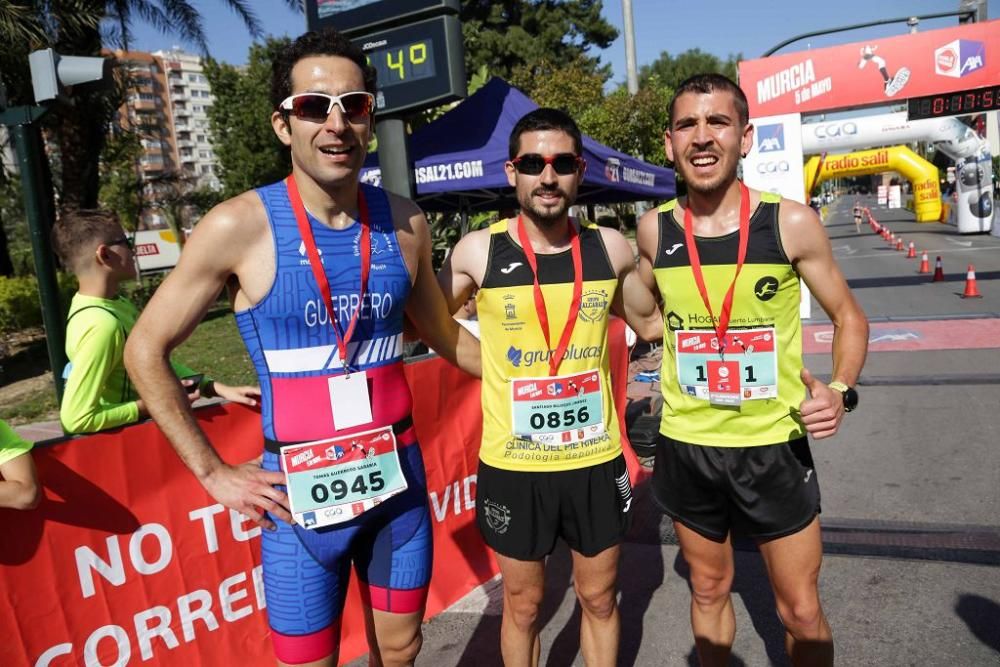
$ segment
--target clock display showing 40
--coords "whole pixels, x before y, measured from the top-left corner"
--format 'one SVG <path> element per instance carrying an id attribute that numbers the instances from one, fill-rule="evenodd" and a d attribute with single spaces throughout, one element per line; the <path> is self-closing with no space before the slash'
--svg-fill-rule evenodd
<path id="1" fill-rule="evenodd" d="M 378 74 L 378 85 L 380 89 L 435 76 L 436 72 L 434 57 L 433 42 L 429 40 L 423 40 L 397 47 L 375 51 L 368 53 L 369 63 L 375 67 Z"/>

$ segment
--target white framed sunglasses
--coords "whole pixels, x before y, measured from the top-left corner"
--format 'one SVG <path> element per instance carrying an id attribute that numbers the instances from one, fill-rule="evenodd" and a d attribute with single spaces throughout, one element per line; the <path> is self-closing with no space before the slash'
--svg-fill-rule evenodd
<path id="1" fill-rule="evenodd" d="M 290 112 L 297 119 L 324 123 L 334 107 L 338 106 L 346 118 L 351 122 L 360 123 L 370 118 L 374 110 L 376 100 L 372 94 L 362 91 L 352 91 L 337 96 L 314 92 L 301 93 L 288 97 L 279 104 L 279 110 Z"/>

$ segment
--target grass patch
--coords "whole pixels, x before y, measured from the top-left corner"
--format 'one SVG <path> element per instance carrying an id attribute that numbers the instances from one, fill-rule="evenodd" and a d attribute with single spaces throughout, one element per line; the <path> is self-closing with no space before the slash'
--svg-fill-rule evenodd
<path id="1" fill-rule="evenodd" d="M 0 406 L 0 418 L 14 425 L 58 418 L 58 406 L 56 402 L 55 391 L 50 375 L 46 375 L 47 381 L 40 383 L 40 386 L 31 389 L 23 393 L 15 400 L 6 402 Z"/>
<path id="2" fill-rule="evenodd" d="M 187 341 L 173 353 L 172 358 L 195 370 L 230 385 L 257 385 L 257 377 L 236 326 L 234 316 L 227 306 L 221 304 L 212 310 Z M 0 395 L 0 418 L 15 425 L 58 419 L 58 407 L 43 345 L 38 345 L 40 353 L 19 355 L 17 362 L 17 379 L 4 387 Z M 39 330 L 37 341 L 44 341 Z"/>
<path id="3" fill-rule="evenodd" d="M 171 358 L 198 372 L 203 373 L 228 385 L 257 385 L 257 376 L 238 331 L 233 314 L 227 306 L 218 306 L 210 312 L 188 340 L 174 351 Z"/>

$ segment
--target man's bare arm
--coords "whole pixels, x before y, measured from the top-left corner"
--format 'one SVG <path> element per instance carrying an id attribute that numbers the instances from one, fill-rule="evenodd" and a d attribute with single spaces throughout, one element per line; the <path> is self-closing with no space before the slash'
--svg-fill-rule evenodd
<path id="1" fill-rule="evenodd" d="M 784 199 L 781 204 L 780 228 L 782 244 L 793 265 L 834 325 L 833 350 L 833 380 L 852 386 L 857 382 L 867 354 L 869 327 L 865 315 L 853 296 L 839 267 L 834 258 L 828 237 L 817 215 L 809 207 Z M 803 421 L 811 434 L 819 439 L 836 433 L 844 413 L 842 395 L 816 379 L 807 369 L 802 369 L 802 379 L 809 389 L 811 398 L 803 402 L 801 408 Z"/>
<path id="2" fill-rule="evenodd" d="M 619 277 L 619 286 L 612 304 L 613 311 L 624 319 L 640 338 L 647 341 L 661 340 L 663 333 L 663 319 L 652 290 L 642 279 L 631 246 L 622 234 L 614 230 L 602 229 L 601 232 L 610 258 Z M 642 261 L 642 248 L 640 248 L 640 264 Z"/>
<path id="3" fill-rule="evenodd" d="M 222 460 L 196 422 L 186 394 L 169 365 L 169 354 L 191 334 L 220 293 L 253 241 L 253 234 L 247 234 L 247 222 L 255 213 L 252 192 L 219 205 L 202 219 L 186 246 L 179 263 L 159 288 L 137 322 L 127 342 L 125 353 L 126 367 L 149 412 L 184 462 L 213 497 L 223 505 L 241 512 L 268 528 L 274 525 L 262 514 L 265 509 L 284 521 L 291 521 L 285 494 L 275 489 L 273 485 L 285 483 L 281 473 L 262 471 L 256 461 L 233 467 Z"/>
<path id="4" fill-rule="evenodd" d="M 406 250 L 410 255 L 410 267 L 415 273 L 405 312 L 421 339 L 431 348 L 448 361 L 474 376 L 481 377 L 481 362 L 479 341 L 451 317 L 446 300 L 435 280 L 431 258 L 431 240 L 429 228 L 425 216 L 412 202 L 399 198 L 393 198 L 394 215 L 404 215 L 407 219 L 400 232 L 402 236 L 400 241 L 407 244 Z"/>
<path id="5" fill-rule="evenodd" d="M 448 305 L 449 313 L 457 313 L 475 289 L 481 286 L 485 273 L 488 256 L 489 230 L 483 229 L 471 233 L 460 239 L 447 258 L 437 275 L 437 279 Z"/>

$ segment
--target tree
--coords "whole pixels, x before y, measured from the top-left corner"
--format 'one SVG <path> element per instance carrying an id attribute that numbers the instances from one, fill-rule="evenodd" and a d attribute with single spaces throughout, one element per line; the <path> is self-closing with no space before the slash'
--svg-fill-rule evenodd
<path id="1" fill-rule="evenodd" d="M 663 133 L 667 125 L 668 105 L 673 93 L 671 88 L 664 85 L 654 76 L 645 81 L 635 96 L 630 95 L 625 87 L 621 87 L 582 114 L 578 121 L 582 131 L 596 140 L 610 147 L 627 154 L 641 157 L 651 164 L 666 165 L 666 159 L 663 138 Z"/>
<path id="2" fill-rule="evenodd" d="M 617 30 L 601 16 L 602 0 L 500 0 L 462 0 L 460 13 L 465 45 L 465 62 L 467 72 L 474 72 L 484 65 L 495 75 L 507 79 L 511 77 L 516 67 L 546 61 L 558 66 L 572 63 L 582 58 L 596 71 L 599 66 L 599 57 L 587 55 L 590 47 L 607 48 L 618 35 Z"/>
<path id="3" fill-rule="evenodd" d="M 128 48 L 132 25 L 139 19 L 167 33 L 177 35 L 197 45 L 207 53 L 208 45 L 202 28 L 201 17 L 191 0 L 39 0 L 5 0 L 0 6 L 0 66 L 0 80 L 7 85 L 12 103 L 30 103 L 32 99 L 27 76 L 27 53 L 38 48 L 52 47 L 59 53 L 83 56 L 98 56 L 103 46 Z M 116 110 L 115 102 L 99 92 L 76 97 L 73 106 L 59 105 L 50 124 L 51 135 L 59 149 L 61 170 L 61 205 L 93 207 L 98 201 L 99 181 L 97 157 L 101 152 L 107 125 Z M 262 35 L 261 27 L 246 0 L 221 0 L 240 17 L 252 36 Z M 300 0 L 284 0 L 290 6 L 299 10 Z M 108 39 L 108 45 L 102 42 L 102 26 Z"/>
<path id="4" fill-rule="evenodd" d="M 696 47 L 674 56 L 665 51 L 653 62 L 640 68 L 640 82 L 644 82 L 654 75 L 658 77 L 661 84 L 675 90 L 682 81 L 696 74 L 713 72 L 723 74 L 735 82 L 737 78 L 737 64 L 742 58 L 741 54 L 731 55 L 724 61 L 712 54 L 706 53 Z"/>
<path id="5" fill-rule="evenodd" d="M 573 61 L 563 65 L 557 65 L 547 59 L 533 65 L 520 65 L 515 68 L 509 82 L 520 89 L 542 107 L 550 107 L 562 109 L 575 118 L 579 118 L 589 109 L 600 104 L 604 96 L 603 87 L 608 77 L 604 71 L 594 69 L 591 63 L 582 56 Z"/>
<path id="6" fill-rule="evenodd" d="M 99 200 L 104 207 L 116 213 L 125 230 L 136 230 L 139 223 L 143 207 L 143 182 L 136 168 L 143 151 L 140 137 L 137 133 L 126 130 L 120 130 L 106 142 L 101 159 Z"/>
<path id="7" fill-rule="evenodd" d="M 290 40 L 269 38 L 262 44 L 254 44 L 250 49 L 247 67 L 239 68 L 207 59 L 203 67 L 217 101 L 207 110 L 224 196 L 230 197 L 265 183 L 273 182 L 284 178 L 291 170 L 290 154 L 274 135 L 270 120 L 273 109 L 270 100 L 271 64 L 280 50 L 286 47 Z"/>
<path id="8" fill-rule="evenodd" d="M 30 242 L 23 208 L 20 179 L 17 175 L 9 174 L 0 167 L 0 276 L 9 277 L 30 272 L 31 260 Z"/>

